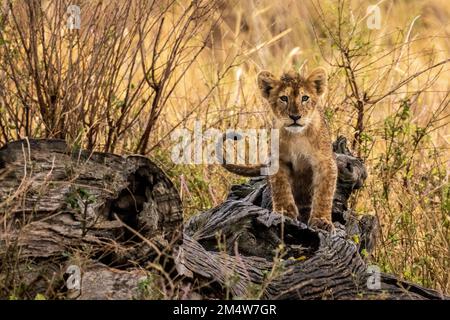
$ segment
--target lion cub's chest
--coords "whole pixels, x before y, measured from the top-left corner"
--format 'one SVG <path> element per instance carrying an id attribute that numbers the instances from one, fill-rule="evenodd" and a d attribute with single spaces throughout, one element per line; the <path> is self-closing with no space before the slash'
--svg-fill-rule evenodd
<path id="1" fill-rule="evenodd" d="M 311 170 L 312 163 L 314 160 L 314 155 L 316 151 L 314 146 L 308 138 L 301 136 L 297 137 L 290 137 L 281 143 L 280 148 L 280 157 L 281 161 L 287 164 L 291 167 L 294 172 L 299 173 Z"/>

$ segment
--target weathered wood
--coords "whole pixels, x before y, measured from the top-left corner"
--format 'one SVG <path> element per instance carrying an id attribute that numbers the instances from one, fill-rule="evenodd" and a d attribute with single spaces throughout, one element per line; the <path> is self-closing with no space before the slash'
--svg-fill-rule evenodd
<path id="1" fill-rule="evenodd" d="M 80 290 L 71 290 L 67 297 L 72 299 L 93 300 L 125 300 L 140 299 L 143 297 L 143 293 L 141 289 L 142 285 L 150 274 L 143 269 L 136 269 L 122 270 L 109 267 L 98 262 L 83 269 L 83 275 Z"/>
<path id="2" fill-rule="evenodd" d="M 136 265 L 157 260 L 161 263 L 171 255 L 171 250 L 181 243 L 182 209 L 177 190 L 163 172 L 149 159 L 139 156 L 124 157 L 108 154 L 69 149 L 63 140 L 23 140 L 10 143 L 0 150 L 0 272 L 3 276 L 16 273 L 21 280 L 7 279 L 13 286 L 18 281 L 24 286 L 34 287 L 30 294 L 36 291 L 38 279 L 56 274 L 61 278 L 69 264 L 77 264 L 76 255 L 83 257 L 82 263 L 98 262 L 104 264 L 105 268 L 97 269 L 103 279 L 109 274 L 111 279 L 102 282 L 103 288 L 117 280 L 114 269 L 105 272 L 106 267 L 119 268 L 132 274 Z M 33 271 L 25 279 L 18 265 L 32 267 Z M 101 291 L 99 286 L 99 296 L 126 297 L 106 290 Z M 90 294 L 81 293 L 81 297 L 92 297 L 92 290 L 86 289 Z M 46 282 L 39 285 L 42 289 L 50 283 Z M 91 270 L 85 275 L 92 275 L 96 271 Z M 137 272 L 136 276 L 142 277 L 142 272 Z M 126 276 L 135 281 L 135 276 Z M 86 277 L 85 288 L 89 281 Z"/>
<path id="3" fill-rule="evenodd" d="M 230 290 L 233 295 L 239 297 L 254 297 L 256 292 L 258 297 L 269 299 L 365 299 L 369 298 L 386 299 L 435 299 L 444 298 L 438 292 L 421 287 L 382 273 L 380 275 L 380 289 L 372 290 L 366 285 L 369 280 L 368 266 L 358 252 L 358 246 L 348 238 L 344 228 L 340 228 L 333 234 L 320 230 L 311 230 L 289 219 L 284 220 L 285 248 L 282 261 L 273 262 L 274 252 L 269 258 L 270 249 L 275 248 L 281 244 L 281 238 L 274 240 L 271 236 L 281 233 L 282 220 L 279 216 L 245 202 L 232 201 L 226 205 L 222 227 L 215 223 L 215 228 L 226 238 L 226 251 L 213 246 L 214 241 L 205 230 L 214 227 L 205 225 L 191 231 L 192 224 L 189 224 L 183 240 L 179 262 L 197 278 L 219 282 L 223 291 Z M 211 212 L 212 218 L 219 220 L 220 211 Z M 226 225 L 233 222 L 234 227 L 230 228 Z M 273 277 L 266 277 L 273 272 Z M 243 226 L 249 227 L 246 232 Z M 266 239 L 261 236 L 268 235 Z M 229 240 L 227 236 L 235 241 Z"/>
<path id="4" fill-rule="evenodd" d="M 439 299 L 444 297 L 437 292 L 400 280 L 393 276 L 379 273 L 380 288 L 367 284 L 374 279 L 361 252 L 370 253 L 374 247 L 378 224 L 374 216 L 357 217 L 348 209 L 347 202 L 352 192 L 362 186 L 367 174 L 362 160 L 353 157 L 347 148 L 345 138 L 339 138 L 334 144 L 339 173 L 333 207 L 333 218 L 336 230 L 330 233 L 322 230 L 312 229 L 302 223 L 271 212 L 270 190 L 264 178 L 251 179 L 247 184 L 234 186 L 226 202 L 212 209 L 193 217 L 185 224 L 184 239 L 178 261 L 182 266 L 181 271 L 199 281 L 211 281 L 219 283 L 218 290 L 229 290 L 235 297 L 259 297 L 269 299 L 362 299 L 372 298 L 383 299 Z"/>

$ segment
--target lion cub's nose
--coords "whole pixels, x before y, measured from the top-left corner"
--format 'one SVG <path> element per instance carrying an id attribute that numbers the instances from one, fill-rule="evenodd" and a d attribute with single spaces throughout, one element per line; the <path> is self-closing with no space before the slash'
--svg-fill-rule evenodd
<path id="1" fill-rule="evenodd" d="M 302 116 L 294 115 L 289 115 L 290 118 L 295 121 L 299 120 L 301 117 Z"/>

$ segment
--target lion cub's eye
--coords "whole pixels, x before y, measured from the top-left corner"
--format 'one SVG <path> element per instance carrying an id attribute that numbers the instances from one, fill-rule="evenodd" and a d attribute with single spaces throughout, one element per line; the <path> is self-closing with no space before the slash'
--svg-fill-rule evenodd
<path id="1" fill-rule="evenodd" d="M 302 98 L 302 102 L 305 102 L 309 100 L 309 96 L 305 95 L 303 95 Z"/>
<path id="2" fill-rule="evenodd" d="M 286 102 L 288 101 L 288 97 L 286 96 L 281 96 L 280 99 L 281 101 Z"/>

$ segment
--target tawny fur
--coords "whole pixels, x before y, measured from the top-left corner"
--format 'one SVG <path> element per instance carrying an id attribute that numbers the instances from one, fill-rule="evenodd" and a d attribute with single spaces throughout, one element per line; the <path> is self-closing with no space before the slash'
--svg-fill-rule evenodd
<path id="1" fill-rule="evenodd" d="M 264 71 L 258 75 L 258 85 L 262 95 L 268 102 L 271 108 L 273 119 L 272 127 L 280 130 L 279 168 L 278 172 L 268 178 L 272 191 L 273 210 L 295 219 L 301 212 L 300 220 L 326 228 L 332 227 L 331 218 L 332 203 L 335 190 L 337 175 L 337 169 L 328 127 L 323 115 L 323 109 L 319 101 L 326 89 L 327 83 L 325 70 L 317 67 L 308 77 L 304 78 L 294 72 L 285 73 L 280 79 L 276 79 L 271 73 Z M 253 176 L 258 175 L 261 166 L 255 166 L 249 167 L 224 163 L 225 168 L 230 171 L 245 176 Z M 311 207 L 310 218 L 301 209 Z M 296 122 L 299 126 L 292 126 Z"/>

